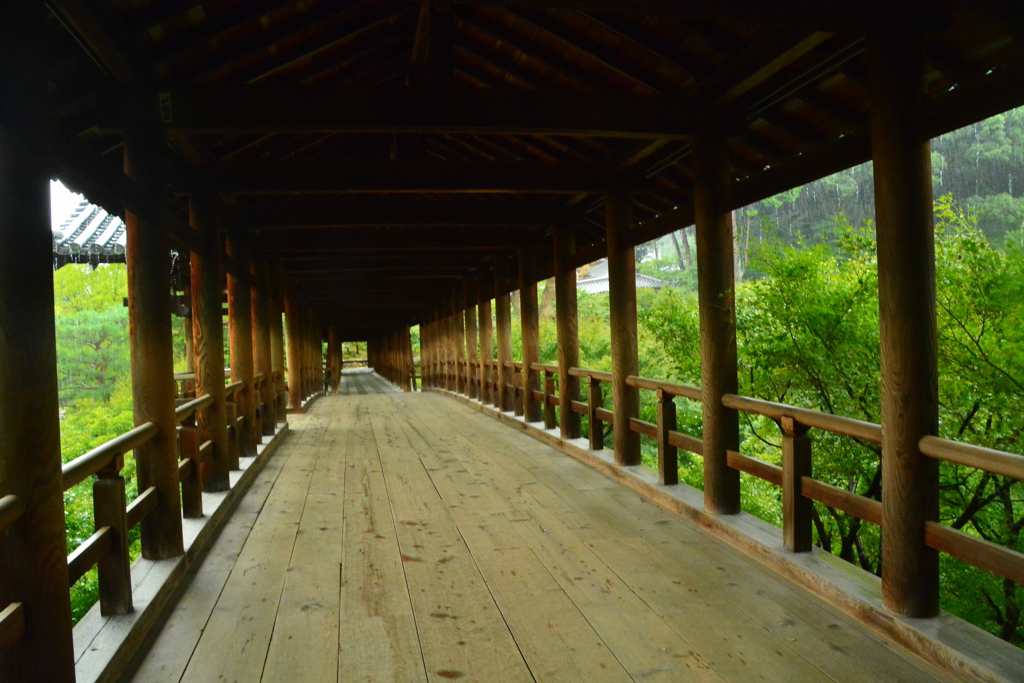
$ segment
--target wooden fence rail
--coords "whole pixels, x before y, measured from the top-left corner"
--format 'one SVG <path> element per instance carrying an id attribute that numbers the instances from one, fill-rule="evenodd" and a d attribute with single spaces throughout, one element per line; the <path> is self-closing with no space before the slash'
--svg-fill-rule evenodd
<path id="1" fill-rule="evenodd" d="M 726 408 L 771 418 L 782 431 L 782 466 L 735 451 L 727 451 L 728 466 L 783 488 L 783 536 L 785 548 L 793 552 L 810 552 L 813 540 L 812 505 L 814 501 L 876 525 L 883 526 L 882 502 L 813 478 L 810 430 L 816 429 L 874 444 L 882 444 L 882 425 L 779 403 L 727 393 L 721 401 Z M 631 375 L 625 380 L 629 386 L 657 393 L 657 422 L 653 423 L 631 416 L 628 429 L 658 442 L 658 480 L 663 485 L 678 484 L 678 448 L 703 456 L 703 440 L 677 431 L 674 398 L 702 401 L 701 388 Z M 930 547 L 1019 584 L 1024 584 L 1024 554 L 930 520 L 925 528 L 925 541 Z M 921 452 L 929 457 L 1024 481 L 1024 456 L 927 435 L 920 442 Z M 604 449 L 604 426 L 614 424 L 614 411 L 603 408 L 603 384 L 612 382 L 611 373 L 573 367 L 568 374 L 586 381 L 586 401 L 570 401 L 570 410 L 589 417 L 589 447 L 593 450 Z M 542 388 L 531 388 L 532 394 L 544 407 L 544 427 L 551 430 L 556 424 L 555 408 L 559 403 L 554 384 L 560 368 L 535 362 L 529 368 L 545 377 Z M 521 405 L 523 363 L 508 360 L 503 366 L 513 371 L 505 388 L 517 397 L 517 407 Z M 480 362 L 483 383 L 489 388 L 488 395 L 497 397 L 499 364 L 491 359 Z"/>
<path id="2" fill-rule="evenodd" d="M 133 610 L 128 539 L 128 532 L 142 522 L 157 506 L 159 494 L 155 486 L 148 487 L 131 502 L 127 502 L 125 482 L 121 472 L 126 454 L 145 444 L 158 435 L 159 429 L 155 423 L 147 422 L 103 444 L 62 466 L 63 486 L 65 491 L 93 475 L 94 533 L 68 556 L 69 583 L 73 585 L 96 565 L 98 571 L 99 599 L 103 615 L 128 613 Z M 181 514 L 187 518 L 202 517 L 202 462 L 212 451 L 212 441 L 199 446 L 196 414 L 213 404 L 214 397 L 207 395 L 187 401 L 176 408 L 179 460 L 178 470 L 181 489 Z M 0 500 L 0 530 L 17 518 L 17 500 L 8 503 L 9 496 Z M 0 616 L 0 651 L 11 630 L 18 619 L 19 613 L 5 611 Z M 236 455 L 242 419 L 229 410 L 230 449 Z M 245 382 L 235 382 L 225 387 L 228 398 L 246 387 Z"/>

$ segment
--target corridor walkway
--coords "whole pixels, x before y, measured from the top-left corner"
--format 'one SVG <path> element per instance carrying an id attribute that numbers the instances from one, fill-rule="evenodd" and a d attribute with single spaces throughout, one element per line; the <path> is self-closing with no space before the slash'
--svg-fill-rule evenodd
<path id="1" fill-rule="evenodd" d="M 819 600 L 781 580 L 687 522 L 567 456 L 454 401 L 434 394 L 358 393 L 321 398 L 308 414 L 289 417 L 294 432 L 265 468 L 203 563 L 136 675 L 136 681 L 484 681 L 828 681 L 935 681 L 935 672 Z"/>

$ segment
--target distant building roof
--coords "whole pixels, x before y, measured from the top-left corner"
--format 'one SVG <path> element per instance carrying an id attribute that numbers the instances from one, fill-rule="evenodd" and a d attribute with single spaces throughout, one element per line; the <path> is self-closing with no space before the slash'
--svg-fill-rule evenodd
<path id="1" fill-rule="evenodd" d="M 91 264 L 121 262 L 125 261 L 126 227 L 121 218 L 83 200 L 53 233 L 53 248 L 55 264 L 58 268 L 69 263 L 82 263 Z"/>
<path id="2" fill-rule="evenodd" d="M 583 267 L 577 271 L 577 288 L 591 294 L 609 292 L 609 283 L 607 259 L 601 259 L 593 263 Z M 653 277 L 638 273 L 635 277 L 636 288 L 648 288 L 659 289 L 666 286 L 666 282 Z"/>

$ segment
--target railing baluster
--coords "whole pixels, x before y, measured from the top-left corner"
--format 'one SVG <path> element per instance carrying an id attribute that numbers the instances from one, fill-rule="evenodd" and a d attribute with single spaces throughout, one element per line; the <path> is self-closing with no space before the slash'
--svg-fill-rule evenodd
<path id="1" fill-rule="evenodd" d="M 603 427 L 601 422 L 596 415 L 599 408 L 603 407 L 603 396 L 600 381 L 591 375 L 589 378 L 588 397 L 589 444 L 591 450 L 599 450 L 603 449 Z"/>
<path id="2" fill-rule="evenodd" d="M 240 432 L 236 418 L 237 414 L 237 405 L 234 401 L 225 402 L 228 439 L 228 466 L 230 470 L 236 470 L 240 469 L 239 458 L 240 447 L 239 446 Z"/>
<path id="3" fill-rule="evenodd" d="M 121 471 L 123 464 L 123 454 L 117 454 L 102 468 L 97 472 L 93 487 L 94 521 L 96 530 L 109 526 L 111 541 L 109 551 L 103 554 L 97 561 L 99 593 L 102 615 L 128 614 L 133 610 L 132 592 L 127 537 L 127 524 L 125 484 Z"/>
<path id="4" fill-rule="evenodd" d="M 201 518 L 203 514 L 201 470 L 199 458 L 199 434 L 194 415 L 188 418 L 179 430 L 179 461 L 190 460 L 191 464 L 187 476 L 181 478 L 181 491 L 182 513 L 185 518 Z"/>
<path id="5" fill-rule="evenodd" d="M 660 485 L 673 485 L 678 484 L 678 454 L 676 446 L 670 442 L 670 432 L 677 430 L 677 416 L 673 396 L 660 387 L 656 392 L 658 401 L 657 408 L 658 475 Z"/>
<path id="6" fill-rule="evenodd" d="M 557 426 L 555 412 L 555 408 L 551 401 L 551 397 L 555 394 L 554 381 L 554 373 L 549 370 L 545 370 L 544 373 L 545 380 L 543 389 L 544 419 L 544 425 L 546 429 L 553 429 Z"/>
<path id="7" fill-rule="evenodd" d="M 811 442 L 807 435 L 808 427 L 798 422 L 794 418 L 784 415 L 781 419 L 783 434 L 783 533 L 785 549 L 795 552 L 810 552 L 812 545 L 812 510 L 813 502 L 802 493 L 802 476 L 812 477 Z"/>

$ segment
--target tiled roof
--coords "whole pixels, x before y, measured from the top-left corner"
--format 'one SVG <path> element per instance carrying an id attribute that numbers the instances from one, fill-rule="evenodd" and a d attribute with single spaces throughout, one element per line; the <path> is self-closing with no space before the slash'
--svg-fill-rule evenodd
<path id="1" fill-rule="evenodd" d="M 69 263 L 101 263 L 124 262 L 126 240 L 124 223 L 121 218 L 83 200 L 53 233 L 54 262 L 59 266 Z"/>

